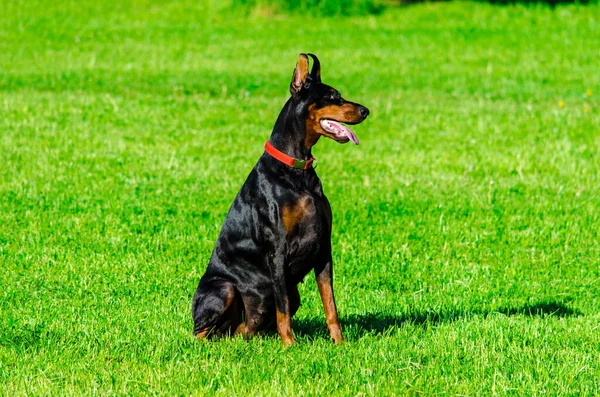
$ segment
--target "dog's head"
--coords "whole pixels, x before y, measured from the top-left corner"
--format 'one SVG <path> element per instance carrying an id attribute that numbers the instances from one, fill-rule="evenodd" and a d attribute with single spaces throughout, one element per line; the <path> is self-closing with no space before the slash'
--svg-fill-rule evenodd
<path id="1" fill-rule="evenodd" d="M 306 125 L 306 132 L 305 145 L 310 148 L 317 142 L 320 136 L 325 136 L 341 143 L 352 142 L 358 145 L 358 139 L 352 130 L 343 124 L 353 125 L 360 123 L 369 115 L 369 110 L 362 105 L 345 100 L 336 89 L 321 82 L 320 62 L 314 54 L 300 54 L 290 86 L 290 91 L 292 95 L 293 108 L 297 116 L 305 119 Z M 309 74 L 309 55 L 313 60 L 313 65 Z"/>

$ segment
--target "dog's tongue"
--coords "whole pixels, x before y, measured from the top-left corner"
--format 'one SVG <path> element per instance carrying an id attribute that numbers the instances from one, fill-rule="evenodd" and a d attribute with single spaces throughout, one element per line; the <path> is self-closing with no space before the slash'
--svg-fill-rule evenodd
<path id="1" fill-rule="evenodd" d="M 357 137 L 352 130 L 341 124 L 340 125 L 343 129 L 343 133 L 356 145 L 360 144 L 359 143 L 359 141 Z"/>
<path id="2" fill-rule="evenodd" d="M 326 123 L 329 130 L 333 130 L 338 136 L 345 136 L 349 138 L 355 145 L 359 145 L 359 140 L 352 130 L 340 123 L 332 120 L 325 120 Z"/>

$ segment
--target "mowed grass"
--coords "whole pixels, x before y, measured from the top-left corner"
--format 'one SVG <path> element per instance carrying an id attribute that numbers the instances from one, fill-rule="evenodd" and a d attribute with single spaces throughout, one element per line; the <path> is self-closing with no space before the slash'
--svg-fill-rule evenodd
<path id="1" fill-rule="evenodd" d="M 76 2 L 3 2 L 0 11 L 0 395 L 211 395 L 344 395 L 443 394 L 454 395 L 598 395 L 600 391 L 600 240 L 600 59 L 600 6 L 502 7 L 466 2 L 424 4 L 388 10 L 380 16 L 317 19 L 306 16 L 229 14 L 212 2 L 124 2 L 105 4 L 85 0 Z M 190 302 L 230 203 L 256 161 L 287 95 L 293 69 L 299 52 L 314 52 L 321 58 L 323 79 L 347 98 L 368 105 L 373 115 L 355 130 L 362 142 L 358 147 L 322 140 L 313 152 L 319 161 L 318 171 L 333 208 L 335 289 L 347 344 L 336 347 L 329 340 L 315 283 L 311 274 L 300 288 L 303 304 L 293 323 L 298 344 L 286 351 L 275 334 L 246 342 L 237 337 L 203 344 L 191 336 Z"/>

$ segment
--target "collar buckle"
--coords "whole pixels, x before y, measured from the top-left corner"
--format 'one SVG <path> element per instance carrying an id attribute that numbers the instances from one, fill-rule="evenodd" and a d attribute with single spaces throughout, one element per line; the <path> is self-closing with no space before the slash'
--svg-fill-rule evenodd
<path id="1" fill-rule="evenodd" d="M 294 159 L 294 161 L 293 168 L 306 170 L 311 167 L 315 169 L 317 165 L 317 161 L 313 156 L 311 159 L 305 160 Z"/>
<path id="2" fill-rule="evenodd" d="M 300 169 L 305 169 L 307 161 L 305 160 L 295 159 L 294 157 L 294 161 L 293 168 Z"/>

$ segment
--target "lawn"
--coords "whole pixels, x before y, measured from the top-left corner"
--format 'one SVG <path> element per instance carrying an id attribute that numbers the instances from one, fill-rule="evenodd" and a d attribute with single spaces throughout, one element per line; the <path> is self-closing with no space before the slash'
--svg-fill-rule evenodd
<path id="1" fill-rule="evenodd" d="M 223 10 L 215 1 L 126 1 L 113 4 L 92 1 L 24 2 L 9 0 L 0 4 L 0 395 L 382 395 L 408 394 L 489 395 L 600 395 L 600 18 L 600 6 L 498 6 L 470 2 L 428 3 L 386 10 L 381 15 L 325 18 Z M 293 322 L 298 345 L 285 350 L 276 334 L 245 342 L 239 337 L 204 343 L 192 338 L 191 298 L 206 265 L 228 207 L 259 156 L 284 100 L 299 52 L 313 52 L 321 58 L 323 80 L 372 110 L 368 120 L 354 129 L 362 142 L 358 147 L 321 139 L 314 152 L 320 163 L 317 170 L 333 208 L 335 289 L 346 343 L 338 347 L 330 342 L 313 275 L 300 287 L 303 304 Z"/>

